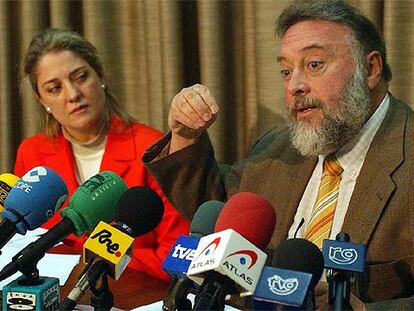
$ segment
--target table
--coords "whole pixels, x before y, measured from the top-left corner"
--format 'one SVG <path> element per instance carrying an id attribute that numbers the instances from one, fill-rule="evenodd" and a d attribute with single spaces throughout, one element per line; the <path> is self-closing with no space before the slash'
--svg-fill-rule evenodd
<path id="1" fill-rule="evenodd" d="M 109 278 L 109 287 L 114 296 L 114 307 L 122 309 L 129 310 L 135 307 L 155 302 L 163 299 L 168 289 L 169 283 L 152 277 L 145 273 L 130 269 L 127 268 L 123 273 L 120 278 L 116 281 Z M 73 270 L 69 278 L 63 287 L 61 287 L 61 300 L 65 299 L 69 293 L 71 291 L 84 267 L 85 266 L 81 263 Z M 90 290 L 81 298 L 80 304 L 90 304 Z"/>
<path id="2" fill-rule="evenodd" d="M 122 309 L 129 310 L 135 307 L 155 302 L 163 299 L 168 289 L 169 283 L 152 277 L 145 273 L 130 269 L 127 268 L 123 273 L 120 278 L 116 281 L 109 278 L 109 287 L 114 296 L 114 307 Z M 73 270 L 69 278 L 63 287 L 61 287 L 61 300 L 65 299 L 69 293 L 71 291 L 84 267 L 85 266 L 81 263 Z M 90 304 L 90 290 L 81 298 L 80 304 Z"/>
<path id="3" fill-rule="evenodd" d="M 170 283 L 153 277 L 142 272 L 127 268 L 122 274 L 120 278 L 116 281 L 110 278 L 109 279 L 109 287 L 114 296 L 114 307 L 122 309 L 129 310 L 135 307 L 152 303 L 156 301 L 162 300 L 167 292 Z M 75 267 L 66 283 L 61 289 L 61 300 L 64 300 L 72 289 L 85 266 L 83 263 L 81 263 Z M 66 248 L 63 244 L 54 248 L 50 253 L 70 253 L 70 248 Z M 90 293 L 89 291 L 81 298 L 80 304 L 90 304 Z"/>

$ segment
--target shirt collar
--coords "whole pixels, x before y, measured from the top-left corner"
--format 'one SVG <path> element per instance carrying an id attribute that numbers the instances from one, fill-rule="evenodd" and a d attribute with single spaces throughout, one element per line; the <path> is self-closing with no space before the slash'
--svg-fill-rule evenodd
<path id="1" fill-rule="evenodd" d="M 387 92 L 378 108 L 375 111 L 357 134 L 346 144 L 335 153 L 339 162 L 345 171 L 350 168 L 361 167 L 373 139 L 381 124 L 384 119 L 389 106 L 390 98 L 388 92 Z M 318 160 L 322 163 L 326 155 L 319 155 Z"/>

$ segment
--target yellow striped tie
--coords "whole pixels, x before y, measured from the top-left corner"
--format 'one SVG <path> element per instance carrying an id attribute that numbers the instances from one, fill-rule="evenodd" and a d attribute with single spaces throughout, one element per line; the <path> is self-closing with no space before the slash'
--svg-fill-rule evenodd
<path id="1" fill-rule="evenodd" d="M 305 238 L 315 244 L 320 248 L 322 247 L 323 240 L 329 238 L 331 230 L 339 192 L 339 186 L 343 169 L 333 153 L 325 158 L 323 175 L 322 176 L 318 194 L 315 205 L 312 212 L 307 230 L 305 236 Z"/>

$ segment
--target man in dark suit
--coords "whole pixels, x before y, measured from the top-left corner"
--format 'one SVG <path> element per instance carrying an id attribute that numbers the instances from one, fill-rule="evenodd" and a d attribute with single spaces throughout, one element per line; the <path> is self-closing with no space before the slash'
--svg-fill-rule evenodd
<path id="1" fill-rule="evenodd" d="M 277 29 L 281 42 L 278 58 L 286 97 L 286 128 L 272 130 L 260 138 L 247 158 L 225 169 L 217 165 L 206 130 L 215 121 L 219 108 L 206 86 L 196 85 L 184 89 L 173 98 L 168 121 L 172 132 L 148 150 L 143 160 L 174 205 L 182 214 L 191 219 L 197 206 L 210 199 L 224 200 L 237 192 L 244 191 L 254 192 L 269 199 L 276 209 L 278 224 L 268 248 L 275 248 L 281 241 L 294 236 L 307 237 L 314 217 L 314 208 L 322 178 L 325 173 L 323 164 L 328 155 L 333 156 L 342 168 L 335 205 L 326 234 L 331 240 L 340 231 L 347 232 L 353 242 L 368 244 L 366 272 L 358 278 L 352 289 L 352 305 L 356 310 L 383 309 L 395 310 L 413 309 L 414 277 L 414 113 L 407 105 L 394 98 L 388 91 L 391 72 L 386 60 L 385 44 L 372 23 L 360 13 L 340 0 L 311 0 L 287 7 L 278 19 Z M 321 285 L 317 290 L 319 308 L 326 307 L 326 294 Z"/>

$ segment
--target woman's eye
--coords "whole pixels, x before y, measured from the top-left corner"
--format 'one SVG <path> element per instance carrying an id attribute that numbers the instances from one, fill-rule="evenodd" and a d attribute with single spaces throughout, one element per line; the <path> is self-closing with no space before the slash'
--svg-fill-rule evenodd
<path id="1" fill-rule="evenodd" d="M 48 93 L 57 93 L 59 91 L 60 87 L 61 86 L 52 86 L 47 89 Z"/>
<path id="2" fill-rule="evenodd" d="M 82 73 L 78 74 L 75 78 L 75 81 L 83 82 L 84 81 L 87 79 L 88 75 L 87 73 Z"/>

